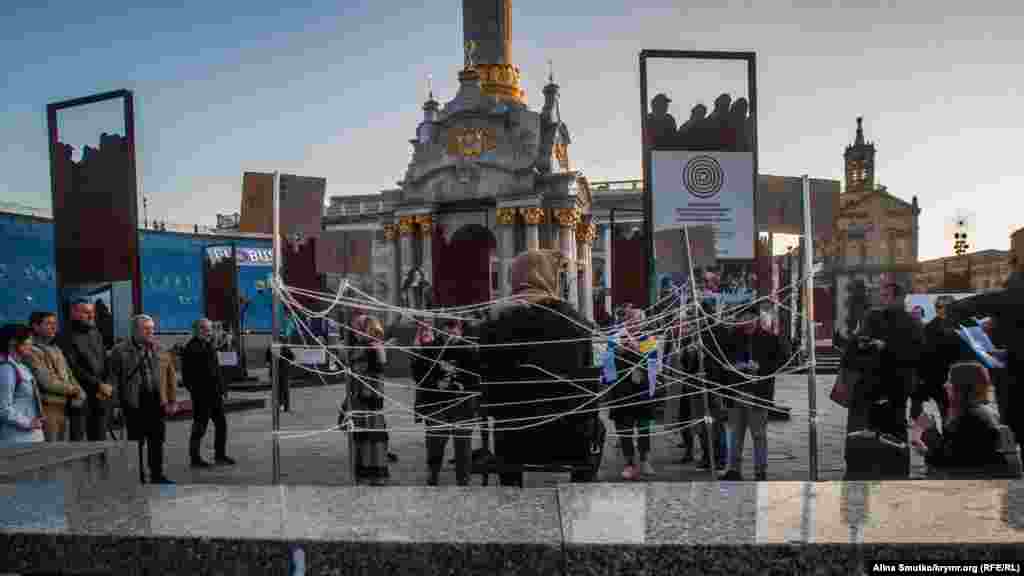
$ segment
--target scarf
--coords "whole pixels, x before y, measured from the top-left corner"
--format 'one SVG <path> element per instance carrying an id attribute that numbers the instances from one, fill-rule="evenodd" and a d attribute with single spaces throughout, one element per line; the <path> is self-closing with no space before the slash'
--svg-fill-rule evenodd
<path id="1" fill-rule="evenodd" d="M 560 253 L 550 250 L 531 250 L 517 256 L 514 260 L 511 267 L 511 282 L 514 296 L 531 304 L 537 304 L 544 301 L 561 301 L 558 294 L 561 257 Z"/>

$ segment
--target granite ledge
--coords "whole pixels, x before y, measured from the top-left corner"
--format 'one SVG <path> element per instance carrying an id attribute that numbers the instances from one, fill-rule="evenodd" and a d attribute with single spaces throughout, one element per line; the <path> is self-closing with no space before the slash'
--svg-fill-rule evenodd
<path id="1" fill-rule="evenodd" d="M 874 562 L 1019 562 L 1024 556 L 1024 481 L 995 481 L 823 482 L 583 484 L 524 490 L 497 488 L 246 486 L 138 486 L 115 495 L 70 495 L 43 510 L 14 496 L 32 494 L 37 503 L 48 502 L 45 490 L 59 490 L 59 482 L 41 486 L 0 484 L 0 496 L 19 504 L 0 513 L 0 548 L 12 555 L 3 565 L 13 570 L 69 570 L 88 565 L 120 574 L 145 573 L 159 563 L 164 574 L 285 574 L 291 547 L 304 550 L 308 574 L 779 574 L 851 574 Z"/>

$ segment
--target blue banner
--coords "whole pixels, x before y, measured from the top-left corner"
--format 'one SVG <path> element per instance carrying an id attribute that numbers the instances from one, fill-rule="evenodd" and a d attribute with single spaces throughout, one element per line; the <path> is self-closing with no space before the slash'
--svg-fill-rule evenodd
<path id="1" fill-rule="evenodd" d="M 31 312 L 35 310 L 57 311 L 57 296 L 55 275 L 53 226 L 51 222 L 24 217 L 4 215 L 0 218 L 0 241 L 3 247 L 3 254 L 0 258 L 0 302 L 0 323 L 27 323 Z"/>
<path id="2" fill-rule="evenodd" d="M 191 323 L 205 313 L 203 294 L 203 259 L 208 246 L 236 242 L 239 254 L 239 293 L 251 300 L 246 317 L 246 329 L 264 333 L 271 329 L 271 297 L 269 286 L 271 241 L 267 240 L 208 236 L 145 230 L 140 233 L 143 310 L 157 319 L 157 332 L 186 332 L 191 330 Z M 0 271 L 0 323 L 25 323 L 33 310 L 58 311 L 54 256 L 53 221 L 12 214 L 0 214 Z"/>

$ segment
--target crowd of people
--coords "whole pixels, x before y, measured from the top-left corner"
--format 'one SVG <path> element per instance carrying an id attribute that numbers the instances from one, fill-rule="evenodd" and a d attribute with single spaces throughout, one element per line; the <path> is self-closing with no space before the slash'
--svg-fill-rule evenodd
<path id="1" fill-rule="evenodd" d="M 513 298 L 457 317 L 440 311 L 414 318 L 416 331 L 410 348 L 415 420 L 425 425 L 426 483 L 438 485 L 449 438 L 453 442 L 456 483 L 468 486 L 473 473 L 496 474 L 502 485 L 521 486 L 524 469 L 540 466 L 571 470 L 573 481 L 595 480 L 601 464 L 607 432 L 595 406 L 607 411 L 624 463 L 623 480 L 654 478 L 657 473 L 650 459 L 652 438 L 677 429 L 683 462 L 722 472 L 722 480 L 743 480 L 743 452 L 748 431 L 753 443 L 754 479 L 768 479 L 767 420 L 775 405 L 775 376 L 791 361 L 794 349 L 768 303 L 733 306 L 726 315 L 709 299 L 696 306 L 652 306 L 651 315 L 627 305 L 616 311 L 609 325 L 600 327 L 583 318 L 561 295 L 559 253 L 534 249 L 517 256 L 511 267 Z M 1010 364 L 1010 371 L 979 365 L 958 331 L 963 321 L 950 316 L 951 299 L 938 300 L 935 319 L 926 324 L 903 306 L 905 294 L 898 284 L 888 284 L 882 291 L 883 308 L 871 311 L 843 346 L 844 375 L 857 374 L 850 392 L 846 455 L 848 478 L 902 477 L 910 464 L 864 438 L 892 438 L 899 446 L 913 421 L 912 445 L 935 467 L 1004 466 L 1020 424 L 1011 384 L 1015 356 L 993 347 L 992 354 Z M 109 435 L 116 408 L 130 441 L 138 442 L 142 482 L 169 483 L 164 471 L 165 419 L 177 412 L 177 360 L 157 343 L 154 319 L 144 314 L 132 318 L 132 336 L 107 348 L 96 327 L 94 305 L 84 300 L 72 303 L 69 324 L 60 331 L 54 312 L 34 311 L 26 325 L 6 325 L 0 332 L 0 442 L 101 441 Z M 355 478 L 360 483 L 384 484 L 397 457 L 390 451 L 383 377 L 393 343 L 379 318 L 363 311 L 352 318 L 345 343 L 351 374 L 338 425 L 349 426 Z M 193 419 L 188 458 L 193 469 L 211 467 L 200 451 L 210 421 L 215 427 L 213 464 L 230 465 L 224 407 L 226 387 L 209 319 L 198 319 L 180 360 L 183 384 L 190 392 Z M 283 345 L 278 378 L 286 383 L 295 355 Z M 939 406 L 941 422 L 929 422 L 922 406 L 931 399 Z M 998 345 L 997 321 L 987 317 L 978 325 Z M 607 338 L 602 358 L 594 360 L 595 334 Z M 667 403 L 676 403 L 676 421 L 664 421 Z M 471 449 L 476 429 L 480 429 L 481 449 Z M 282 386 L 282 408 L 288 410 L 286 386 Z"/>
<path id="2" fill-rule="evenodd" d="M 698 103 L 691 110 L 689 118 L 681 125 L 677 126 L 676 119 L 667 111 L 672 99 L 660 92 L 651 100 L 651 112 L 647 117 L 648 143 L 654 147 L 673 147 L 694 150 L 748 152 L 752 150 L 753 140 L 753 122 L 747 99 L 742 97 L 734 99 L 730 94 L 724 93 L 715 98 L 713 110 L 709 111 L 705 105 Z"/>
<path id="3" fill-rule="evenodd" d="M 699 442 L 702 466 L 722 470 L 722 479 L 742 480 L 742 454 L 748 429 L 753 440 L 756 479 L 767 479 L 767 411 L 774 409 L 774 375 L 791 356 L 770 309 L 749 305 L 718 324 L 713 302 L 705 302 L 702 312 L 715 325 L 703 339 L 698 338 L 692 310 L 685 318 L 661 309 L 649 318 L 641 309 L 626 306 L 605 326 L 598 327 L 581 316 L 561 297 L 558 253 L 529 250 L 512 261 L 511 300 L 494 305 L 482 315 L 414 317 L 416 329 L 411 346 L 402 350 L 411 357 L 415 421 L 425 424 L 426 484 L 437 485 L 449 438 L 454 446 L 456 484 L 468 485 L 472 474 L 494 472 L 502 485 L 521 486 L 523 469 L 540 468 L 570 470 L 574 481 L 596 480 L 607 432 L 592 405 L 608 411 L 625 462 L 621 476 L 628 481 L 652 478 L 657 474 L 649 456 L 668 402 L 678 403 L 678 422 L 662 423 L 660 429 L 679 428 L 686 462 L 694 462 Z M 384 383 L 380 380 L 390 348 L 380 320 L 367 313 L 357 313 L 349 323 L 348 363 L 354 370 L 338 424 L 351 426 L 358 483 L 381 484 L 388 476 L 387 464 L 395 460 L 388 451 Z M 609 339 L 601 361 L 595 364 L 593 349 L 595 334 L 606 334 Z M 712 434 L 692 421 L 701 419 L 706 410 L 716 416 Z M 674 380 L 683 382 L 682 398 L 667 400 L 669 387 Z M 702 386 L 716 387 L 707 407 L 699 392 Z M 705 382 L 689 380 L 699 377 L 699 354 L 704 351 Z M 480 449 L 473 450 L 474 431 L 480 429 Z"/>
<path id="4" fill-rule="evenodd" d="M 122 423 L 128 441 L 138 442 L 141 482 L 148 482 L 142 454 L 145 448 L 149 483 L 163 484 L 173 483 L 164 473 L 163 447 L 166 433 L 166 418 L 177 412 L 178 362 L 171 351 L 162 348 L 156 339 L 154 318 L 144 314 L 133 317 L 131 336 L 108 347 L 97 328 L 95 304 L 79 299 L 70 305 L 70 323 L 60 332 L 57 315 L 51 311 L 33 311 L 27 325 L 9 324 L 0 329 L 0 443 L 104 441 Z M 193 335 L 182 353 L 183 384 L 190 392 L 193 419 L 190 443 L 191 466 L 199 468 L 210 466 L 200 455 L 201 442 L 211 419 L 215 426 L 215 462 L 225 465 L 235 464 L 226 452 L 227 429 L 223 402 L 226 390 L 217 355 L 212 343 L 212 325 L 206 318 L 195 321 Z"/>
<path id="5" fill-rule="evenodd" d="M 977 303 L 955 303 L 951 297 L 941 297 L 935 302 L 936 317 L 924 325 L 921 311 L 907 311 L 904 303 L 906 294 L 902 286 L 892 282 L 881 289 L 882 308 L 870 311 L 862 323 L 848 339 L 835 343 L 843 349 L 843 385 L 849 387 L 846 454 L 846 478 L 851 479 L 907 478 L 910 470 L 910 448 L 922 454 L 932 474 L 954 473 L 975 476 L 1019 476 L 1020 466 L 1017 445 L 1020 395 L 1012 393 L 1013 370 L 1006 370 L 1000 362 L 987 365 L 979 361 L 979 351 L 962 334 L 977 324 L 993 357 L 1007 358 L 1007 351 L 993 346 L 999 344 L 994 317 L 975 319 Z M 924 413 L 923 405 L 930 400 L 935 402 L 939 418 Z M 1014 310 L 995 306 L 993 312 L 1013 315 Z M 911 430 L 908 446 L 907 428 Z"/>

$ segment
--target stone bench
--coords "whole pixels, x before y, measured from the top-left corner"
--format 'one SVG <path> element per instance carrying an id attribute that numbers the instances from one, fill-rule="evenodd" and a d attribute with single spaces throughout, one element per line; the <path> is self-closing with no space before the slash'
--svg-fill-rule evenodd
<path id="1" fill-rule="evenodd" d="M 563 485 L 541 489 L 389 487 L 235 486 L 200 485 L 134 486 L 108 492 L 93 490 L 71 496 L 59 481 L 0 484 L 0 550 L 5 550 L 4 570 L 21 573 L 43 572 L 133 574 L 286 574 L 291 551 L 302 549 L 308 574 L 731 574 L 859 574 L 877 564 L 950 564 L 1018 562 L 1024 557 L 1024 483 L 1017 481 L 961 481 L 682 483 Z"/>

